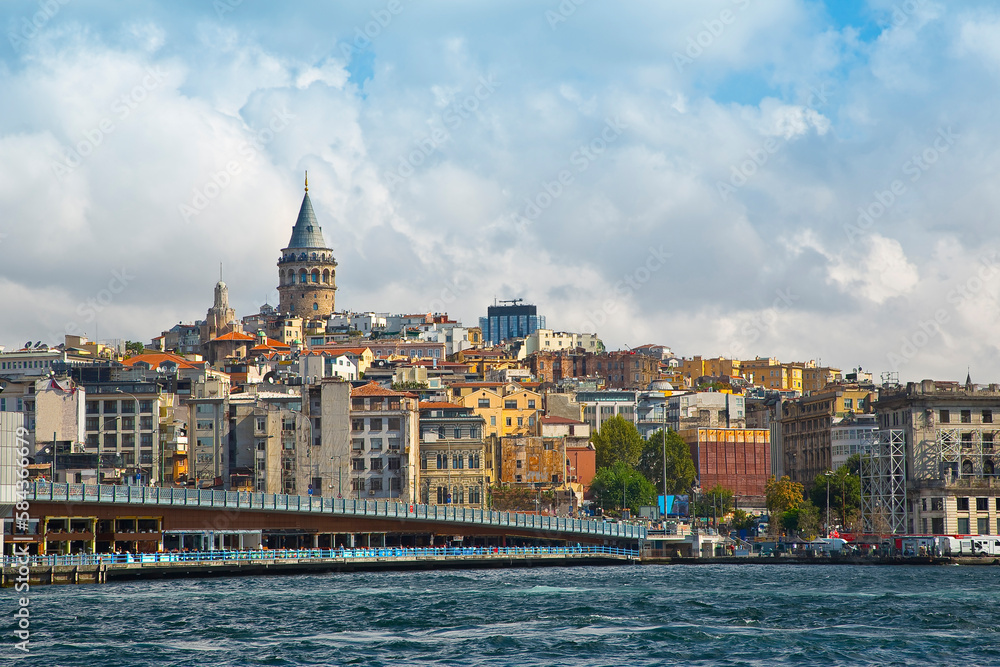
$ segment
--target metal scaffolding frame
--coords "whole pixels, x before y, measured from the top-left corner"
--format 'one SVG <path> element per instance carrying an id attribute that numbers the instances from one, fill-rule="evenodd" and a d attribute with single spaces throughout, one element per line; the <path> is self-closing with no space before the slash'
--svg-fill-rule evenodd
<path id="1" fill-rule="evenodd" d="M 994 428 L 988 428 L 989 440 L 984 437 L 984 429 L 939 429 L 937 436 L 937 445 L 939 461 L 941 465 L 940 473 L 946 480 L 949 476 L 948 470 L 952 470 L 951 479 L 990 476 L 994 474 L 993 464 L 994 448 L 993 438 Z M 965 463 L 970 463 L 972 470 L 968 469 Z"/>
<path id="2" fill-rule="evenodd" d="M 880 429 L 872 441 L 863 446 L 861 458 L 861 509 L 864 531 L 868 533 L 880 533 L 903 534 L 907 533 L 905 432 L 901 429 Z"/>

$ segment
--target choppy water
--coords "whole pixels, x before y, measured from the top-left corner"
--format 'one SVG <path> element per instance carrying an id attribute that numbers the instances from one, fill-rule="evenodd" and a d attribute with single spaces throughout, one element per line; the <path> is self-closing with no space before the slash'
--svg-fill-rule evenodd
<path id="1" fill-rule="evenodd" d="M 729 566 L 703 565 L 470 571 L 334 574 L 307 576 L 127 583 L 32 588 L 32 651 L 19 664 L 74 665 L 547 665 L 1000 665 L 1000 567 Z M 13 594 L 1 598 L 12 608 Z M 12 656 L 7 644 L 0 654 Z"/>

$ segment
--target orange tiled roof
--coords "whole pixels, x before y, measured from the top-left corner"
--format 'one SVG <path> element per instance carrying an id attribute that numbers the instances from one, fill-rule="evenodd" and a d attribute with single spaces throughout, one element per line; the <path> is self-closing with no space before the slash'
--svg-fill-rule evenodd
<path id="1" fill-rule="evenodd" d="M 256 340 L 253 336 L 234 331 L 212 339 L 210 342 L 222 341 L 238 341 L 243 342 Z"/>
<path id="2" fill-rule="evenodd" d="M 414 397 L 409 393 L 387 389 L 375 381 L 368 382 L 368 384 L 352 389 L 351 394 L 352 397 L 373 397 L 386 396 L 409 397 Z"/>
<path id="3" fill-rule="evenodd" d="M 419 402 L 419 409 L 457 409 L 468 410 L 468 407 L 452 403 L 436 401 Z"/>
<path id="4" fill-rule="evenodd" d="M 176 365 L 180 368 L 193 369 L 198 368 L 195 364 L 173 353 L 157 352 L 144 353 L 130 357 L 122 362 L 126 366 L 132 366 L 138 362 L 143 362 L 147 364 L 152 368 L 157 368 L 165 362 L 169 362 Z"/>

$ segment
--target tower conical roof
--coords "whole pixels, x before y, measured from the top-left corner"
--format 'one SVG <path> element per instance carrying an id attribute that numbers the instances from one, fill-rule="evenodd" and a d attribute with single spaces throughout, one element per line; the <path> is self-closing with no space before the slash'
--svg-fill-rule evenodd
<path id="1" fill-rule="evenodd" d="M 306 190 L 300 209 L 297 220 L 293 228 L 291 237 L 287 249 L 312 248 L 329 249 L 324 239 L 321 228 L 318 223 L 307 191 Z"/>

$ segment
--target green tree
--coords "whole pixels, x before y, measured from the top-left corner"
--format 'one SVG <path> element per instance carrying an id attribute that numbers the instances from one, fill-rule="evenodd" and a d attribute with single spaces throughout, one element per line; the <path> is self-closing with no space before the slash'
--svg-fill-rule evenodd
<path id="1" fill-rule="evenodd" d="M 396 382 L 392 383 L 391 388 L 396 391 L 398 391 L 428 389 L 430 387 L 427 383 L 416 381 L 407 381 L 403 382 Z"/>
<path id="2" fill-rule="evenodd" d="M 626 463 L 629 468 L 635 468 L 639 462 L 642 452 L 644 442 L 635 425 L 621 416 L 617 415 L 603 422 L 599 432 L 590 436 L 596 451 L 596 468 L 609 468 L 619 461 Z"/>
<path id="3" fill-rule="evenodd" d="M 664 438 L 664 430 L 659 430 L 652 434 L 644 444 L 638 468 L 657 489 L 661 488 L 663 480 L 664 454 L 666 459 L 667 495 L 685 494 L 689 492 L 696 477 L 696 469 L 688 446 L 676 431 L 668 429 Z M 666 448 L 664 452 L 664 439 Z"/>
<path id="4" fill-rule="evenodd" d="M 831 515 L 839 519 L 840 525 L 845 526 L 849 523 L 849 519 L 854 512 L 860 509 L 861 501 L 861 490 L 860 477 L 852 472 L 848 463 L 838 468 L 836 472 L 831 475 L 819 474 L 815 477 L 810 493 L 810 499 L 822 512 L 825 520 L 827 497 L 827 487 L 829 487 L 829 495 Z"/>
<path id="5" fill-rule="evenodd" d="M 694 502 L 695 508 L 691 511 L 697 516 L 704 516 L 708 518 L 718 518 L 721 524 L 722 518 L 732 510 L 734 506 L 734 493 L 730 490 L 718 484 L 711 489 L 699 495 L 698 499 Z"/>
<path id="6" fill-rule="evenodd" d="M 812 537 L 819 533 L 820 520 L 819 509 L 809 500 L 804 500 L 799 505 L 781 514 L 781 524 L 789 531 L 796 531 L 801 537 Z"/>
<path id="7" fill-rule="evenodd" d="M 600 506 L 606 509 L 622 510 L 624 494 L 625 504 L 633 513 L 637 513 L 640 506 L 646 506 L 655 505 L 657 498 L 656 488 L 639 472 L 628 465 L 623 461 L 619 460 L 609 467 L 603 467 L 598 469 L 591 483 L 591 491 Z"/>
<path id="8" fill-rule="evenodd" d="M 756 518 L 754 514 L 736 508 L 733 513 L 733 517 L 730 523 L 733 529 L 740 530 L 751 530 L 755 524 Z"/>
<path id="9" fill-rule="evenodd" d="M 145 347 L 143 343 L 136 341 L 126 341 L 125 348 L 125 352 L 127 357 L 138 355 L 143 353 Z"/>

